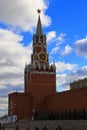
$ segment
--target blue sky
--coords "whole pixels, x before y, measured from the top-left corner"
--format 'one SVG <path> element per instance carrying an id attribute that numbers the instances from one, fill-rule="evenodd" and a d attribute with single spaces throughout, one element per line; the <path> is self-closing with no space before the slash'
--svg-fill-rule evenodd
<path id="1" fill-rule="evenodd" d="M 36 28 L 38 15 L 36 11 L 39 7 L 42 11 L 41 14 L 41 18 L 43 29 L 44 34 L 46 34 L 47 38 L 47 50 L 49 54 L 49 59 L 50 63 L 54 62 L 55 61 L 57 71 L 56 72 L 56 81 L 57 91 L 64 91 L 69 89 L 69 84 L 75 80 L 76 80 L 87 77 L 87 0 L 66 0 L 68 1 L 62 0 L 36 0 L 31 0 L 33 1 L 27 0 L 1 0 L 0 3 L 0 116 L 7 114 L 8 108 L 8 94 L 15 91 L 23 91 L 24 89 L 24 69 L 25 63 L 29 64 L 30 62 L 30 56 L 32 52 L 32 38 Z"/>

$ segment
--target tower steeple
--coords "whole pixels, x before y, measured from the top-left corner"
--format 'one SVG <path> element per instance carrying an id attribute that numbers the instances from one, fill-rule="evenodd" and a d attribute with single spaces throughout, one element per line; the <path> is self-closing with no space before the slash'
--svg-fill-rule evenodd
<path id="1" fill-rule="evenodd" d="M 37 10 L 38 14 L 38 21 L 36 31 L 36 35 L 41 36 L 43 34 L 42 29 L 41 21 L 40 16 L 41 10 L 39 9 Z"/>
<path id="2" fill-rule="evenodd" d="M 41 10 L 39 9 L 37 10 L 38 16 L 38 20 L 36 30 L 36 32 L 33 36 L 33 52 L 31 56 L 31 61 L 32 71 L 40 72 L 44 72 L 44 73 L 48 72 L 52 71 L 51 72 L 55 73 L 55 69 L 56 70 L 54 65 L 51 66 L 49 63 L 49 56 L 47 52 L 47 49 L 46 36 L 47 35 L 43 34 L 41 22 L 40 16 Z"/>

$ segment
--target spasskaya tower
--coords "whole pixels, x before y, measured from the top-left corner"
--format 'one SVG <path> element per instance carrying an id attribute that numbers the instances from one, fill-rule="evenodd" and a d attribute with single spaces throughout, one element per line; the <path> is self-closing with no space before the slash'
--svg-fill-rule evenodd
<path id="1" fill-rule="evenodd" d="M 47 36 L 43 34 L 43 32 L 40 17 L 40 12 L 41 12 L 38 8 L 38 20 L 36 29 L 36 33 L 33 36 L 33 51 L 31 55 L 31 63 L 25 66 L 24 73 L 24 92 L 14 92 L 9 94 L 8 109 L 8 115 L 12 117 L 15 115 L 16 115 L 18 120 L 23 119 L 30 119 L 30 120 L 34 117 L 35 111 L 40 111 L 45 112 L 44 102 L 45 98 L 49 96 L 57 94 L 56 93 L 56 68 L 54 62 L 53 64 L 49 64 L 49 56 L 47 52 L 47 48 L 46 37 Z"/>
<path id="2" fill-rule="evenodd" d="M 56 68 L 54 63 L 50 65 L 49 62 L 49 56 L 47 52 L 47 46 L 46 39 L 46 35 L 43 34 L 42 25 L 41 26 L 40 12 L 41 12 L 38 8 L 37 13 L 38 11 L 38 20 L 36 29 L 36 33 L 33 36 L 33 53 L 31 55 L 31 62 L 30 64 L 25 66 L 24 79 L 25 77 L 25 93 L 31 93 L 33 98 L 33 109 L 37 109 L 38 108 L 39 110 L 39 107 L 42 101 L 46 96 L 51 95 L 55 93 L 56 93 Z"/>

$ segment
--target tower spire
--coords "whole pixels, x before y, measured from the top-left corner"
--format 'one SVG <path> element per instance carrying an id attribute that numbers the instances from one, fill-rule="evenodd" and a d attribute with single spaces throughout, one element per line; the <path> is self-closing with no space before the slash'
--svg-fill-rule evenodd
<path id="1" fill-rule="evenodd" d="M 40 16 L 41 10 L 39 9 L 37 10 L 38 16 L 38 21 L 36 31 L 36 35 L 40 36 L 41 35 L 43 34 L 42 29 L 41 21 Z"/>

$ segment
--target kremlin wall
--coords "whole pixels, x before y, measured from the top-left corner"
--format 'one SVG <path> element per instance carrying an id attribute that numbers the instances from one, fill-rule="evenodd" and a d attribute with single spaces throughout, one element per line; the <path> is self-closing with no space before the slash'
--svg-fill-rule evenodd
<path id="1" fill-rule="evenodd" d="M 38 113 L 42 113 L 61 112 L 61 111 L 65 112 L 65 111 L 69 112 L 69 111 L 73 112 L 74 110 L 79 111 L 84 109 L 86 113 L 87 111 L 87 79 L 84 79 L 70 83 L 70 90 L 62 92 L 56 92 L 56 68 L 55 63 L 51 64 L 49 62 L 49 56 L 47 52 L 47 49 L 46 36 L 43 32 L 40 16 L 40 10 L 38 10 L 38 20 L 36 29 L 36 33 L 33 36 L 33 41 L 32 45 L 33 47 L 33 51 L 30 58 L 31 58 L 31 63 L 25 66 L 24 73 L 24 92 L 14 92 L 9 94 L 8 97 L 8 114 L 9 116 L 13 116 L 16 115 L 18 120 L 34 120 L 36 112 Z"/>

